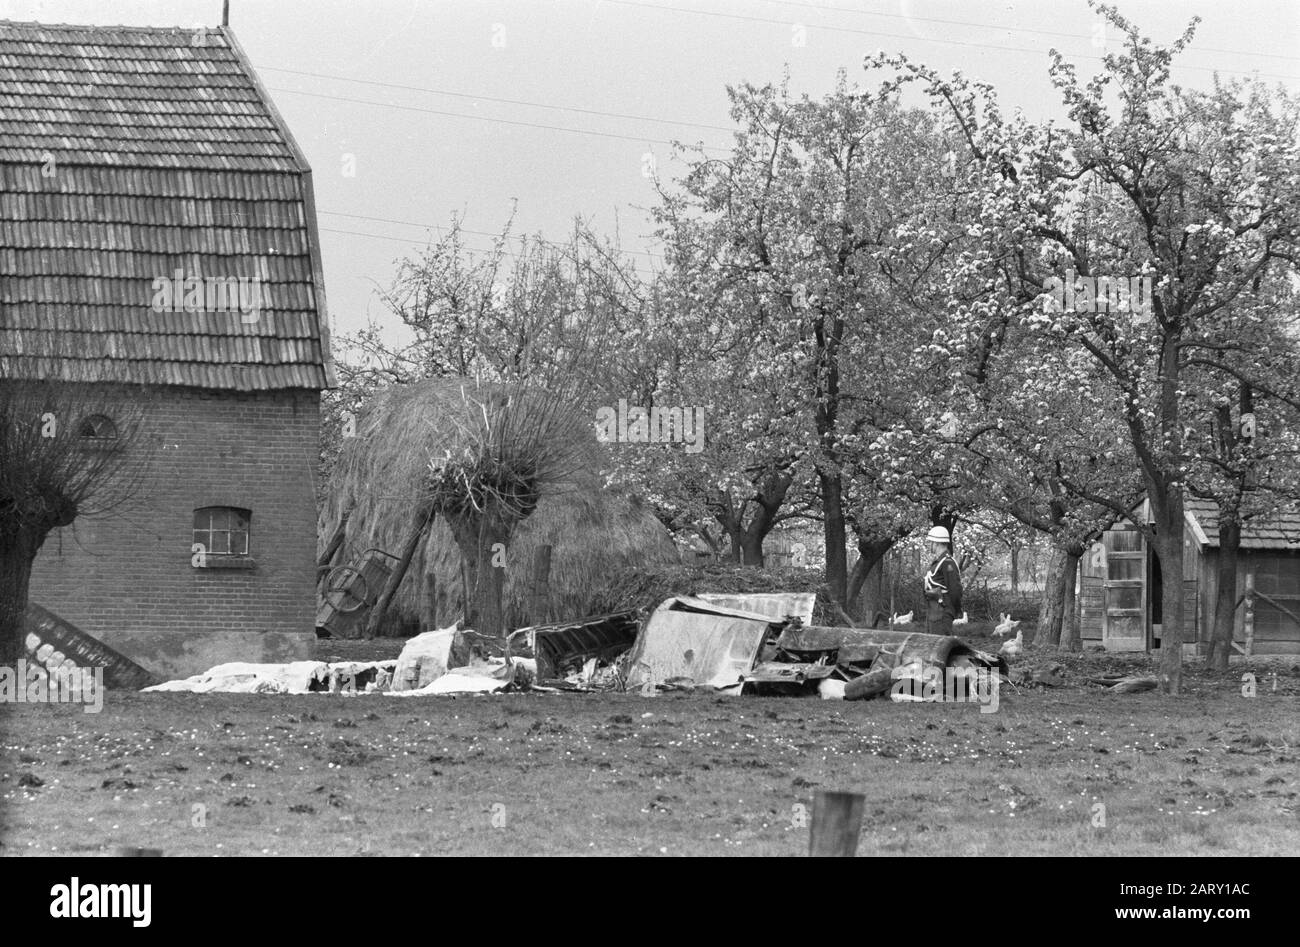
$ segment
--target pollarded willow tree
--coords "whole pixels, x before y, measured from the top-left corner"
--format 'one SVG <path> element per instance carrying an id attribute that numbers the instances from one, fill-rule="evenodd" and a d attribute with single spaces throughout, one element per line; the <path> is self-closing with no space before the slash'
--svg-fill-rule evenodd
<path id="1" fill-rule="evenodd" d="M 329 397 L 322 441 L 323 465 L 359 482 L 400 481 L 407 493 L 393 501 L 409 504 L 410 532 L 402 557 L 370 618 L 370 631 L 377 630 L 422 535 L 439 516 L 449 526 L 462 557 L 467 619 L 489 637 L 504 634 L 501 571 L 505 547 L 543 495 L 571 488 L 574 474 L 596 462 L 591 420 L 614 383 L 613 358 L 643 331 L 644 285 L 615 245 L 596 237 L 579 221 L 567 242 L 513 236 L 508 222 L 486 254 L 465 247 L 461 222 L 454 218 L 447 234 L 405 263 L 382 298 L 401 328 L 374 325 L 342 342 L 351 353 L 341 363 L 342 389 Z"/>
<path id="2" fill-rule="evenodd" d="M 92 383 L 96 361 L 65 358 L 62 371 L 48 359 L 23 359 L 9 353 L 0 359 L 0 650 L 0 665 L 11 664 L 24 653 L 23 628 L 34 561 L 50 532 L 86 518 L 107 515 L 119 509 L 135 495 L 150 455 L 149 442 L 141 429 L 146 399 L 140 390 Z"/>
<path id="3" fill-rule="evenodd" d="M 447 522 L 461 554 L 467 602 L 467 620 L 478 632 L 507 641 L 501 586 L 503 557 L 517 528 L 534 512 L 543 494 L 565 488 L 590 457 L 587 441 L 592 436 L 575 411 L 572 390 L 522 385 L 508 389 L 461 385 L 459 403 L 454 396 L 443 401 L 446 447 L 429 458 L 415 515 L 440 516 Z"/>
<path id="4" fill-rule="evenodd" d="M 1235 342 L 1235 313 L 1250 306 L 1262 276 L 1295 265 L 1300 228 L 1296 102 L 1284 93 L 1253 84 L 1218 82 L 1206 93 L 1171 83 L 1170 63 L 1193 39 L 1195 23 L 1170 47 L 1157 46 L 1112 7 L 1096 4 L 1099 13 L 1124 36 L 1124 50 L 1104 56 L 1102 73 L 1084 84 L 1055 51 L 1049 72 L 1069 114 L 1064 128 L 1001 116 L 991 90 L 958 76 L 948 79 L 899 57 L 872 57 L 867 65 L 892 69 L 891 89 L 906 81 L 921 82 L 936 107 L 961 129 L 969 183 L 979 190 L 990 241 L 966 245 L 960 265 L 973 279 L 985 273 L 993 284 L 1008 269 L 1003 253 L 1014 252 L 1013 280 L 1003 284 L 1003 304 L 966 306 L 960 317 L 991 334 L 1012 321 L 1090 359 L 1119 400 L 1121 421 L 1150 503 L 1150 520 L 1135 523 L 1153 546 L 1165 576 L 1183 576 L 1184 489 L 1195 465 L 1187 435 L 1192 363 L 1209 372 L 1220 371 L 1205 355 Z M 1162 595 L 1161 688 L 1170 694 L 1180 691 L 1184 621 L 1181 582 L 1164 582 Z M 1072 477 L 1061 481 L 1071 493 L 1128 516 L 1127 498 Z"/>

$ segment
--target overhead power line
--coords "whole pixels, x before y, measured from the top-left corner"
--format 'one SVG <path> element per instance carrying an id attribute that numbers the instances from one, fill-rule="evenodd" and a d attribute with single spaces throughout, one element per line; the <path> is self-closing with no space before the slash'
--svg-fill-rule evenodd
<path id="1" fill-rule="evenodd" d="M 792 0 L 763 0 L 770 4 L 810 9 L 828 13 L 865 16 L 899 20 L 971 27 L 991 30 L 1078 39 L 1092 39 L 1079 34 L 971 21 L 954 20 L 900 13 L 888 13 L 858 9 L 830 7 L 822 4 Z M 1295 56 L 1246 50 L 1237 50 L 1203 46 L 1197 46 L 1190 52 L 1211 52 L 1232 55 L 1278 59 L 1286 61 L 1300 61 L 1300 56 Z"/>
<path id="2" fill-rule="evenodd" d="M 725 132 L 735 131 L 733 127 L 683 120 L 667 119 L 643 115 L 598 110 L 579 107 L 558 105 L 425 87 L 354 78 L 345 76 L 286 69 L 275 67 L 260 67 L 260 71 L 276 72 L 318 79 L 334 80 L 379 87 L 411 91 L 443 96 L 560 111 L 604 117 L 680 126 L 686 126 Z"/>
<path id="3" fill-rule="evenodd" d="M 668 140 L 537 123 L 473 115 L 392 103 L 358 99 L 293 89 L 269 88 L 273 92 L 300 95 L 321 99 L 359 104 L 379 108 L 384 108 L 507 125 L 636 142 L 643 144 L 661 144 L 673 146 L 675 142 Z M 706 151 L 725 152 L 725 149 L 704 146 Z"/>
<path id="4" fill-rule="evenodd" d="M 380 223 L 396 224 L 405 226 L 422 227 L 442 233 L 448 232 L 449 228 L 421 222 L 387 218 L 381 218 L 333 211 L 321 210 L 323 214 Z M 504 235 L 497 233 L 460 227 L 460 232 L 478 236 L 483 236 L 495 239 Z M 662 255 L 645 250 L 621 249 L 617 252 L 641 255 L 662 259 Z M 524 241 L 532 238 L 522 234 L 509 234 L 504 236 L 507 240 Z"/>
<path id="5" fill-rule="evenodd" d="M 873 30 L 805 24 L 808 28 L 830 32 L 882 38 L 893 38 L 969 48 L 974 48 L 1042 55 L 1045 49 L 999 45 L 966 41 L 921 37 L 911 34 L 899 34 Z M 603 0 L 606 4 L 639 8 L 656 11 L 761 23 L 790 27 L 794 25 L 790 21 L 710 10 L 684 8 L 647 3 L 636 0 Z M 1300 76 L 1178 64 L 1172 68 L 1216 73 L 1273 78 L 1300 82 Z M 1071 53 L 1070 58 L 1088 59 L 1103 62 L 1104 56 L 1078 53 Z"/>

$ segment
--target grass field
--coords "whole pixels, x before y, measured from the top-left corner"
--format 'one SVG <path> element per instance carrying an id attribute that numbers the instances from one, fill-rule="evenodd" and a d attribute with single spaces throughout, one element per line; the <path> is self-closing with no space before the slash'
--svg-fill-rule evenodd
<path id="1" fill-rule="evenodd" d="M 921 855 L 1096 854 L 1300 855 L 1300 669 L 1260 663 L 1258 697 L 1241 696 L 1241 666 L 1222 676 L 1189 669 L 1184 696 L 1116 695 L 1081 682 L 1084 675 L 1150 666 L 1149 658 L 1071 657 L 1063 687 L 1003 690 L 998 713 L 982 714 L 970 704 L 846 703 L 807 698 L 720 697 L 712 694 L 513 695 L 403 699 L 379 695 L 214 695 L 109 693 L 101 714 L 86 714 L 76 706 L 12 705 L 0 724 L 0 854 L 106 854 L 123 844 L 161 848 L 169 855 L 803 854 L 813 795 L 818 788 L 860 791 L 868 796 L 861 854 Z M 323 642 L 320 658 L 394 655 L 401 642 Z"/>

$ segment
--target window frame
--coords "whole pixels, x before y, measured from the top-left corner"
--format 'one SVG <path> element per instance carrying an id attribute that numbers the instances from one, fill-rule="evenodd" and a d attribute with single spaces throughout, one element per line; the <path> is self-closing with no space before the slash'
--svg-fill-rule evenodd
<path id="1" fill-rule="evenodd" d="M 88 450 L 120 450 L 120 433 L 116 422 L 108 415 L 101 413 L 93 413 L 82 418 L 77 424 L 76 435 L 81 446 Z M 89 425 L 93 425 L 91 433 L 86 433 L 85 428 Z"/>
<path id="2" fill-rule="evenodd" d="M 227 564 L 237 562 L 251 562 L 252 550 L 252 511 L 246 508 L 217 505 L 194 508 L 192 519 L 192 544 L 203 543 L 205 560 L 209 566 L 216 562 Z M 225 535 L 225 549 L 220 551 L 213 549 L 213 535 Z M 233 539 L 242 535 L 242 549 L 233 549 Z M 218 526 L 218 516 L 224 517 L 222 526 Z M 200 517 L 204 517 L 204 525 L 200 527 Z"/>

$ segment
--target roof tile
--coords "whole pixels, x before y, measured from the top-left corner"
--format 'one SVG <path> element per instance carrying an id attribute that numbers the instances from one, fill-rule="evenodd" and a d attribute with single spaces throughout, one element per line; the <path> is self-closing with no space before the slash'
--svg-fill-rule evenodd
<path id="1" fill-rule="evenodd" d="M 81 379 L 92 366 L 106 380 L 254 390 L 282 387 L 321 388 L 327 383 L 327 356 L 305 199 L 304 164 L 228 31 L 61 26 L 0 21 L 0 378 L 32 374 Z M 178 311 L 155 311 L 158 290 L 180 276 Z M 226 311 L 183 311 L 198 298 Z"/>

